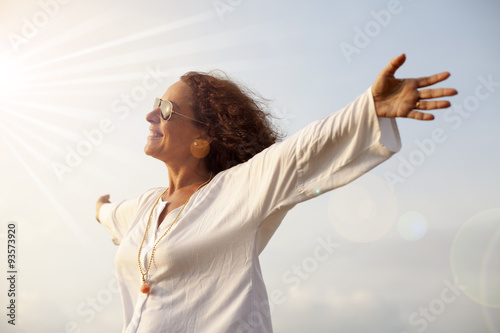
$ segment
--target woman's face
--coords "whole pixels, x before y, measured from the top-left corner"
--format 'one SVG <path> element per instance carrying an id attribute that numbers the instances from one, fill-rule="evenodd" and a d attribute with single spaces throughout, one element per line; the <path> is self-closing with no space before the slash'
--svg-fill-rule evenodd
<path id="1" fill-rule="evenodd" d="M 193 141 L 203 135 L 202 131 L 194 126 L 190 120 L 175 114 L 176 112 L 192 118 L 194 118 L 193 112 L 190 106 L 191 90 L 184 82 L 178 81 L 169 87 L 161 99 L 172 101 L 174 112 L 168 121 L 162 119 L 159 107 L 147 114 L 146 119 L 150 124 L 150 130 L 144 150 L 146 154 L 153 157 L 168 163 L 183 164 L 187 159 L 192 158 L 190 151 L 190 146 Z"/>

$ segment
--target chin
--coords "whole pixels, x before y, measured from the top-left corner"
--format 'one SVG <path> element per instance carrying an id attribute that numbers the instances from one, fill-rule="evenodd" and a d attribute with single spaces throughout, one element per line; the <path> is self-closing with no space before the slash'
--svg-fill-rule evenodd
<path id="1" fill-rule="evenodd" d="M 161 153 L 160 153 L 156 151 L 150 147 L 146 146 L 144 149 L 144 153 L 149 156 L 161 161 L 165 161 L 161 158 Z"/>
<path id="2" fill-rule="evenodd" d="M 154 157 L 156 156 L 154 156 L 155 154 L 154 149 L 151 149 L 153 148 L 148 145 L 150 144 L 146 144 L 144 148 L 144 153 L 149 156 Z"/>

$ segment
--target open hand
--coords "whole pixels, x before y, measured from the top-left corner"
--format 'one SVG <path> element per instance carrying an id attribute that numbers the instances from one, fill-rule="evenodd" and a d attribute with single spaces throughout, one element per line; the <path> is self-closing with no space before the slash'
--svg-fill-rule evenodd
<path id="1" fill-rule="evenodd" d="M 393 58 L 389 64 L 382 70 L 376 79 L 372 87 L 372 91 L 377 115 L 381 117 L 387 117 L 391 118 L 398 117 L 411 118 L 419 120 L 434 120 L 434 115 L 419 110 L 430 110 L 446 108 L 451 105 L 449 101 L 441 100 L 430 100 L 437 98 L 456 95 L 458 93 L 455 89 L 447 88 L 426 89 L 418 90 L 420 88 L 427 87 L 447 79 L 451 75 L 447 71 L 427 77 L 404 79 L 398 79 L 394 77 L 396 70 L 405 62 L 406 58 L 405 54 L 401 54 L 400 56 Z"/>

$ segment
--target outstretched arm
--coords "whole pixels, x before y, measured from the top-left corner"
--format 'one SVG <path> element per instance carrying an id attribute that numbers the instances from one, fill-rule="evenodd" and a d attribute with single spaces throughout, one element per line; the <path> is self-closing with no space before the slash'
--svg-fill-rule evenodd
<path id="1" fill-rule="evenodd" d="M 427 111 L 437 109 L 446 108 L 451 105 L 449 101 L 440 100 L 436 101 L 432 99 L 448 96 L 452 96 L 457 94 L 457 90 L 449 88 L 425 89 L 418 90 L 421 88 L 430 86 L 447 79 L 451 75 L 447 71 L 427 77 L 404 79 L 398 79 L 393 76 L 398 68 L 402 66 L 406 59 L 405 53 L 393 58 L 389 64 L 382 70 L 376 79 L 372 87 L 372 91 L 377 115 L 381 117 L 386 117 L 393 118 L 398 117 L 411 118 L 419 120 L 434 120 L 434 115 L 420 111 L 421 110 Z"/>
<path id="2" fill-rule="evenodd" d="M 99 214 L 101 206 L 106 203 L 110 203 L 109 199 L 110 197 L 110 195 L 108 194 L 106 195 L 102 195 L 104 196 L 99 197 L 96 203 L 96 219 L 98 222 L 102 222 L 99 219 Z"/>

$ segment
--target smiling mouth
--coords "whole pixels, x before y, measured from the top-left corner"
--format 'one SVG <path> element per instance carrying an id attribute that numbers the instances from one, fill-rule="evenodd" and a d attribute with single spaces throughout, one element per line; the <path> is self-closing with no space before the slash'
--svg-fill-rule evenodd
<path id="1" fill-rule="evenodd" d="M 149 133 L 148 137 L 158 138 L 164 136 L 159 133 L 151 130 L 150 130 Z"/>

